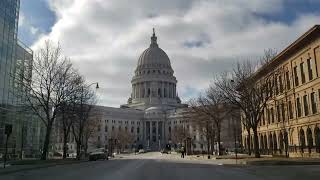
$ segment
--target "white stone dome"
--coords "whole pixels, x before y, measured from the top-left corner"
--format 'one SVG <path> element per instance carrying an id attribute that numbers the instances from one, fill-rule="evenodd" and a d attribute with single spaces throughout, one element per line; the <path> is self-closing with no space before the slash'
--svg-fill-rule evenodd
<path id="1" fill-rule="evenodd" d="M 153 33 L 153 35 L 151 38 L 151 42 L 150 47 L 143 51 L 143 52 L 140 56 L 138 61 L 137 68 L 167 68 L 171 69 L 171 65 L 170 60 L 167 54 L 160 48 L 159 47 L 157 43 L 157 38 L 155 35 L 155 33 Z"/>
<path id="2" fill-rule="evenodd" d="M 138 62 L 138 67 L 142 67 L 141 68 L 145 67 L 170 68 L 171 68 L 171 65 L 170 60 L 168 56 L 161 48 L 157 47 L 149 47 L 148 49 L 144 50 L 142 54 L 140 56 Z"/>

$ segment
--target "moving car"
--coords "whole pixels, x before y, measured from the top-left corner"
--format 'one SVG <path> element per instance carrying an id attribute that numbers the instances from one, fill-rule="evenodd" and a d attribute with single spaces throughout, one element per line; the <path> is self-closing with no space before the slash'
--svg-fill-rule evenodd
<path id="1" fill-rule="evenodd" d="M 108 160 L 108 156 L 106 152 L 103 150 L 99 149 L 99 150 L 92 152 L 89 154 L 89 161 L 95 161 L 100 159 L 104 160 Z"/>

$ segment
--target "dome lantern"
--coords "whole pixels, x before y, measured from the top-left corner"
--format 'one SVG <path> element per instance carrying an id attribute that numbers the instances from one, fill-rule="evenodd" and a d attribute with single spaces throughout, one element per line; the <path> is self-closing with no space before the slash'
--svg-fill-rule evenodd
<path id="1" fill-rule="evenodd" d="M 153 27 L 153 34 L 151 38 L 151 42 L 150 47 L 158 47 L 157 40 L 157 38 L 155 34 L 155 30 Z"/>

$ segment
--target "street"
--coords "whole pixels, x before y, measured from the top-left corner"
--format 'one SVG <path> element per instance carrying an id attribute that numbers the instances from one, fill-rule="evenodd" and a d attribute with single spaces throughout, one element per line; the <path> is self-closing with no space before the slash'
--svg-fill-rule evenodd
<path id="1" fill-rule="evenodd" d="M 179 159 L 178 155 L 162 155 L 159 153 L 145 153 L 147 154 L 135 155 L 129 155 L 119 158 L 107 161 L 100 161 L 90 162 L 68 165 L 63 165 L 47 168 L 26 171 L 0 176 L 0 180 L 74 180 L 103 180 L 107 179 L 114 180 L 184 180 L 198 180 L 215 179 L 228 180 L 234 179 L 257 180 L 275 180 L 279 179 L 284 180 L 304 179 L 308 180 L 320 178 L 320 166 L 244 166 L 224 165 L 191 160 Z"/>

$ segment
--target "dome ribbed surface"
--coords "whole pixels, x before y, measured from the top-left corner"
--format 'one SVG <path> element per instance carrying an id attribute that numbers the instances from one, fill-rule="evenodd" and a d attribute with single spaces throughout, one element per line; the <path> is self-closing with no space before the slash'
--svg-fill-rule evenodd
<path id="1" fill-rule="evenodd" d="M 149 67 L 156 66 L 167 67 L 171 67 L 170 59 L 169 58 L 167 54 L 160 48 L 156 46 L 151 46 L 143 52 L 140 56 L 138 62 L 138 67 Z"/>

